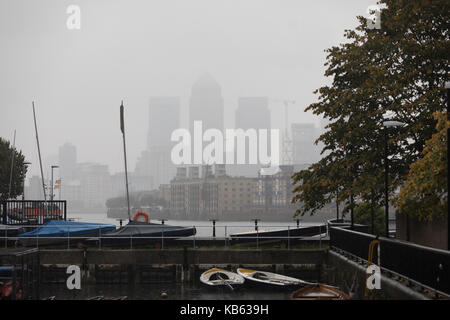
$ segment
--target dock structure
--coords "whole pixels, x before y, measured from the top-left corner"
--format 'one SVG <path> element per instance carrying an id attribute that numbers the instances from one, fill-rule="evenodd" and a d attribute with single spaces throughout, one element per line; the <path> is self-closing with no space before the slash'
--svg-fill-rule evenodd
<path id="1" fill-rule="evenodd" d="M 57 268 L 64 268 L 70 265 L 78 265 L 85 272 L 85 276 L 89 283 L 96 283 L 98 278 L 105 279 L 104 273 L 108 273 L 124 271 L 127 273 L 127 282 L 139 283 L 142 279 L 142 274 L 150 270 L 154 273 L 169 274 L 175 281 L 180 282 L 192 281 L 200 271 L 214 266 L 234 268 L 241 266 L 256 266 L 277 271 L 282 271 L 286 269 L 297 270 L 305 269 L 320 273 L 322 267 L 326 262 L 328 252 L 324 249 L 300 250 L 248 249 L 214 249 L 204 248 L 200 249 L 185 248 L 164 250 L 150 249 L 105 249 L 99 250 L 95 249 L 89 250 L 78 249 L 66 250 L 40 250 L 40 260 L 42 272 L 53 271 Z"/>

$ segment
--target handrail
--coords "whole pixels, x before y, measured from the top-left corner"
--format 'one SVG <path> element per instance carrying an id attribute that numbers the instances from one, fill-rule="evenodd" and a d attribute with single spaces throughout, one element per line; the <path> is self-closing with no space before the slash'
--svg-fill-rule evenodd
<path id="1" fill-rule="evenodd" d="M 428 247 L 399 240 L 382 237 L 378 237 L 379 245 L 382 249 L 383 253 L 383 257 L 380 267 L 391 270 L 406 277 L 410 278 L 441 291 L 450 294 L 450 281 L 448 277 L 450 276 L 450 251 Z M 361 258 L 365 258 L 370 242 L 377 239 L 374 235 L 367 234 L 355 231 L 337 227 L 330 227 L 330 247 L 335 247 L 350 253 Z"/>

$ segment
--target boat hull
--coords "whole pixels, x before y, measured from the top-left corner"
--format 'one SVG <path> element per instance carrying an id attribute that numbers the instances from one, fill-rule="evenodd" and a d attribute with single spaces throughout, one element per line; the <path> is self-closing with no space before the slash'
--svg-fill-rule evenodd
<path id="1" fill-rule="evenodd" d="M 278 274 L 270 272 L 262 271 L 241 268 L 237 268 L 237 273 L 242 276 L 245 280 L 245 285 L 249 287 L 255 287 L 257 288 L 275 290 L 273 289 L 286 290 L 292 290 L 300 288 L 311 283 L 299 279 Z"/>
<path id="2" fill-rule="evenodd" d="M 195 235 L 196 231 L 195 227 L 183 227 L 160 224 L 131 221 L 126 225 L 114 231 L 105 233 L 101 235 L 100 240 L 99 237 L 87 240 L 89 243 L 101 241 L 101 244 L 107 246 L 117 246 L 144 245 L 154 243 L 158 243 L 164 240 L 170 240 Z"/>
<path id="3" fill-rule="evenodd" d="M 326 225 L 318 225 L 316 226 L 304 227 L 288 229 L 268 231 L 256 231 L 244 233 L 234 234 L 230 235 L 231 239 L 231 243 L 246 243 L 259 241 L 260 242 L 275 242 L 286 241 L 290 238 L 306 237 L 315 236 L 321 234 L 326 233 Z"/>
<path id="4" fill-rule="evenodd" d="M 242 286 L 245 280 L 242 276 L 236 273 L 226 270 L 218 268 L 212 268 L 202 273 L 200 277 L 200 282 L 205 286 L 211 289 L 228 288 L 234 290 Z"/>

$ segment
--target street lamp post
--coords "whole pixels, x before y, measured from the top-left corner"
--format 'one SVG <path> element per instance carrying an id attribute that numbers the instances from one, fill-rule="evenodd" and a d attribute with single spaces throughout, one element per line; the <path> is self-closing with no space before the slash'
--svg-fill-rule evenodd
<path id="1" fill-rule="evenodd" d="M 60 167 L 56 165 L 52 165 L 51 168 L 51 195 L 50 200 L 51 198 L 52 205 L 53 207 L 54 193 L 54 187 L 53 182 L 54 184 L 53 177 L 53 170 L 54 168 L 58 168 Z"/>
<path id="2" fill-rule="evenodd" d="M 389 210 L 388 183 L 389 167 L 388 160 L 388 138 L 387 129 L 390 127 L 404 126 L 404 123 L 397 121 L 385 121 L 383 122 L 384 130 L 384 149 L 385 179 L 385 228 L 386 237 L 389 237 Z"/>
<path id="3" fill-rule="evenodd" d="M 450 121 L 450 81 L 449 81 L 445 83 L 445 87 L 447 95 L 447 121 Z M 448 211 L 447 216 L 447 250 L 450 250 L 450 215 Z M 448 155 L 449 148 L 449 144 L 450 130 L 448 127 L 447 132 L 447 153 Z M 450 165 L 449 167 L 449 161 L 447 158 L 447 187 L 449 183 L 449 175 L 448 177 Z M 449 203 L 449 201 L 448 196 L 447 194 L 447 207 Z M 448 194 L 448 190 L 447 193 Z"/>

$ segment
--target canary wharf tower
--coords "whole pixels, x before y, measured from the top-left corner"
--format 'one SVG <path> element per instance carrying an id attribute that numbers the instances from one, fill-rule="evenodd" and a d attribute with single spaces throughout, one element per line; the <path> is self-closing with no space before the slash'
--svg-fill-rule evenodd
<path id="1" fill-rule="evenodd" d="M 189 129 L 192 135 L 193 129 L 194 121 L 202 121 L 204 130 L 211 128 L 220 129 L 223 133 L 224 127 L 224 104 L 221 91 L 221 88 L 217 81 L 209 74 L 205 73 L 197 79 L 192 88 L 189 104 Z"/>

